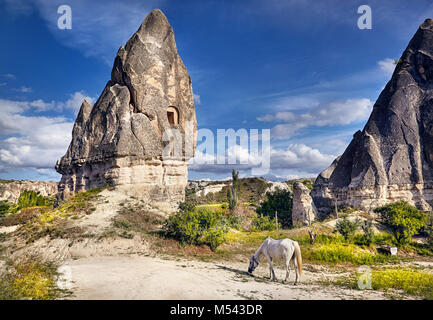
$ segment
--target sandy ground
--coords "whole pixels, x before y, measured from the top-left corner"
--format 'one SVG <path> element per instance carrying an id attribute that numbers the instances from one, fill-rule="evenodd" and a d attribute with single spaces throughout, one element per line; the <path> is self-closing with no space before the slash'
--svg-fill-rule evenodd
<path id="1" fill-rule="evenodd" d="M 245 271 L 247 265 L 226 264 L 206 262 L 165 260 L 160 258 L 137 256 L 122 256 L 120 257 L 91 257 L 67 262 L 60 268 L 64 273 L 63 281 L 72 279 L 71 290 L 74 294 L 67 299 L 182 299 L 190 300 L 205 299 L 341 299 L 388 299 L 382 292 L 367 290 L 354 290 L 338 287 L 318 284 L 317 280 L 341 275 L 314 270 L 312 266 L 306 266 L 302 278 L 302 282 L 294 287 L 293 282 L 295 272 L 291 271 L 290 284 L 283 284 L 281 281 L 285 274 L 282 269 L 275 269 L 279 282 L 270 282 L 265 279 L 268 275 L 267 266 L 260 266 L 256 271 L 254 277 L 248 275 Z"/>

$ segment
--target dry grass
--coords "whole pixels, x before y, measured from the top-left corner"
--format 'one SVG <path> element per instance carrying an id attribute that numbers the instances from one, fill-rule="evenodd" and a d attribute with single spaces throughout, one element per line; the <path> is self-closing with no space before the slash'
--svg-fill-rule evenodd
<path id="1" fill-rule="evenodd" d="M 68 292 L 58 289 L 56 280 L 58 276 L 57 271 L 57 267 L 54 263 L 41 261 L 36 257 L 27 257 L 26 259 L 19 261 L 8 261 L 8 265 L 6 270 L 0 278 L 0 300 L 48 300 L 57 298 L 65 295 Z"/>

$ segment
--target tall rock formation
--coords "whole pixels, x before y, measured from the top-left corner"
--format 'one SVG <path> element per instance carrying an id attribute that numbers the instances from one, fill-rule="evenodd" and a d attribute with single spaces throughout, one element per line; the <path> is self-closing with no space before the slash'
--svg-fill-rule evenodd
<path id="1" fill-rule="evenodd" d="M 156 9 L 147 16 L 137 31 L 118 51 L 111 74 L 111 78 L 94 106 L 84 100 L 73 128 L 72 140 L 66 153 L 56 164 L 56 169 L 62 176 L 59 186 L 58 195 L 60 200 L 75 192 L 108 184 L 115 185 L 129 194 L 141 197 L 164 210 L 171 211 L 184 199 L 184 191 L 187 184 L 187 162 L 194 154 L 196 135 L 196 119 L 191 80 L 186 68 L 178 54 L 173 30 L 163 13 Z"/>
<path id="2" fill-rule="evenodd" d="M 403 199 L 408 201 L 423 210 L 430 210 L 433 203 L 433 19 L 427 19 L 420 27 L 404 52 L 396 67 L 392 77 L 380 95 L 373 108 L 372 114 L 363 130 L 355 133 L 353 139 L 343 154 L 317 177 L 312 194 L 317 207 L 322 211 L 333 206 L 336 201 L 339 205 L 348 205 L 369 210 L 381 205 Z"/>
<path id="3" fill-rule="evenodd" d="M 317 215 L 317 210 L 314 204 L 310 195 L 310 190 L 303 183 L 299 182 L 295 182 L 293 185 L 293 193 L 292 216 L 292 225 L 297 226 L 310 225 L 316 219 Z"/>

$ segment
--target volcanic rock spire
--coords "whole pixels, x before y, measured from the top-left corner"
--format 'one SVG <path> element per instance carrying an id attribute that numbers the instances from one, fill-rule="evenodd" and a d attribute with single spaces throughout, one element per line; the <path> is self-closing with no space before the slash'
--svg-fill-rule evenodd
<path id="1" fill-rule="evenodd" d="M 433 198 L 433 19 L 427 19 L 419 28 L 398 62 L 392 77 L 376 101 L 371 115 L 363 130 L 355 133 L 353 139 L 343 154 L 328 168 L 317 177 L 312 194 L 316 205 L 322 213 L 334 205 L 336 201 L 340 205 L 348 205 L 369 210 L 377 206 L 403 199 L 408 201 L 424 210 L 431 210 Z"/>
<path id="2" fill-rule="evenodd" d="M 56 169 L 62 176 L 59 186 L 59 198 L 62 199 L 71 193 L 107 184 L 115 185 L 129 193 L 149 200 L 154 204 L 169 210 L 173 209 L 184 197 L 184 190 L 187 183 L 187 162 L 193 155 L 195 147 L 196 119 L 191 80 L 189 75 L 177 51 L 173 30 L 164 14 L 156 8 L 147 16 L 137 31 L 118 51 L 110 78 L 94 107 L 84 100 L 73 128 L 72 140 L 66 153 L 56 164 Z"/>

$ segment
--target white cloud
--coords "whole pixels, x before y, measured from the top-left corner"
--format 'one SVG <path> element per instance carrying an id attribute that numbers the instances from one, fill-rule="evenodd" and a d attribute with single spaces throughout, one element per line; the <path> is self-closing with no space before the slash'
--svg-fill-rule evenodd
<path id="1" fill-rule="evenodd" d="M 299 144 L 291 144 L 285 148 L 271 148 L 270 159 L 270 172 L 264 177 L 274 180 L 282 180 L 292 178 L 315 176 L 330 165 L 337 156 L 322 153 L 318 150 L 301 143 Z M 201 172 L 220 174 L 229 174 L 233 168 L 244 172 L 260 165 L 262 158 L 249 154 L 249 151 L 237 145 L 227 149 L 225 164 L 216 164 L 216 155 L 197 151 L 195 157 L 190 160 L 188 169 L 196 173 Z M 227 164 L 227 156 L 232 155 L 235 151 L 237 155 L 237 164 Z M 248 164 L 240 164 L 239 160 L 243 157 L 249 158 Z"/>
<path id="2" fill-rule="evenodd" d="M 392 76 L 393 73 L 395 69 L 396 65 L 394 61 L 394 59 L 388 58 L 385 59 L 378 62 L 378 64 L 381 71 L 387 76 Z"/>
<path id="3" fill-rule="evenodd" d="M 53 168 L 57 160 L 64 155 L 70 142 L 73 122 L 65 117 L 55 117 L 27 115 L 29 111 L 34 111 L 38 112 L 50 110 L 60 111 L 68 108 L 76 113 L 85 97 L 92 103 L 94 99 L 87 97 L 81 92 L 74 92 L 67 101 L 61 102 L 46 102 L 42 100 L 26 101 L 0 100 L 0 171 L 6 172 L 21 169 L 29 169 L 37 172 L 44 176 L 55 176 Z"/>
<path id="4" fill-rule="evenodd" d="M 74 93 L 70 95 L 70 97 L 67 101 L 59 103 L 58 106 L 59 109 L 62 110 L 68 109 L 74 112 L 75 115 L 77 115 L 84 99 L 86 99 L 92 105 L 95 100 L 95 98 L 87 96 L 84 91 L 80 91 Z"/>
<path id="5" fill-rule="evenodd" d="M 348 99 L 344 101 L 336 101 L 319 105 L 308 112 L 300 113 L 296 113 L 287 111 L 283 112 L 279 112 L 272 114 L 268 114 L 256 119 L 260 121 L 267 122 L 282 123 L 273 127 L 272 132 L 272 137 L 276 139 L 287 139 L 297 133 L 300 129 L 315 126 L 321 127 L 325 126 L 346 125 L 362 121 L 368 118 L 372 110 L 373 102 L 368 99 L 364 98 L 362 99 Z"/>

